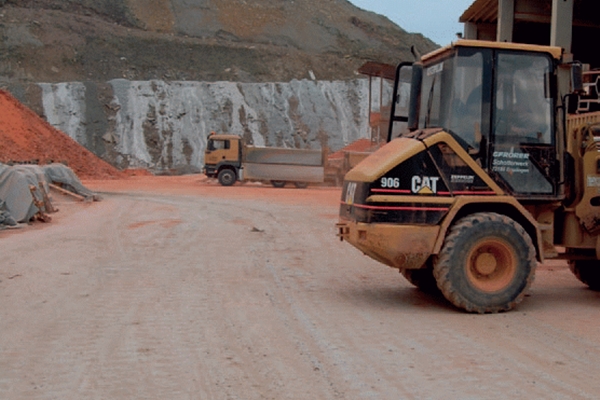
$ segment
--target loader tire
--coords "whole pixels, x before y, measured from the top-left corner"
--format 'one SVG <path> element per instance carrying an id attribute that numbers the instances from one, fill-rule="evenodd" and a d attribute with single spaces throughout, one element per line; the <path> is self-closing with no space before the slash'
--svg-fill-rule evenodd
<path id="1" fill-rule="evenodd" d="M 521 301 L 534 279 L 536 263 L 535 251 L 531 238 L 519 223 L 506 216 L 489 212 L 483 212 L 471 215 L 461 219 L 452 227 L 434 264 L 434 276 L 443 295 L 454 305 L 469 312 L 484 313 L 492 313 L 511 310 Z"/>
<path id="2" fill-rule="evenodd" d="M 585 284 L 591 289 L 595 291 L 600 291 L 600 261 L 594 260 L 569 260 L 569 267 L 571 271 L 575 276 L 578 280 Z"/>
<path id="3" fill-rule="evenodd" d="M 286 182 L 284 181 L 272 180 L 271 183 L 273 187 L 278 188 L 283 188 L 286 184 Z"/>
<path id="4" fill-rule="evenodd" d="M 218 179 L 219 183 L 223 186 L 232 186 L 236 181 L 236 172 L 230 169 L 222 169 L 218 174 Z"/>
<path id="5" fill-rule="evenodd" d="M 419 269 L 405 269 L 400 271 L 406 280 L 416 287 L 422 291 L 426 293 L 439 293 L 439 289 L 437 283 L 433 274 L 433 269 L 430 262 L 428 260 L 427 266 L 423 268 Z"/>
<path id="6" fill-rule="evenodd" d="M 298 188 L 303 189 L 308 187 L 308 183 L 306 182 L 294 182 L 295 187 Z"/>

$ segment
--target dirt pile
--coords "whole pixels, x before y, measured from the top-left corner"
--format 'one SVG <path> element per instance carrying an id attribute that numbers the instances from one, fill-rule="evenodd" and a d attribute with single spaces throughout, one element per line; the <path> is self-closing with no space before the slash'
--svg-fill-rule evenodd
<path id="1" fill-rule="evenodd" d="M 25 163 L 48 164 L 52 162 L 60 162 L 69 166 L 81 179 L 110 179 L 122 177 L 122 173 L 114 167 L 105 162 L 83 147 L 64 133 L 54 128 L 31 110 L 25 107 L 7 92 L 0 90 L 0 147 L 0 163 Z"/>
<path id="2" fill-rule="evenodd" d="M 345 154 L 350 152 L 367 153 L 375 151 L 379 146 L 375 143 L 371 142 L 371 139 L 365 138 L 354 141 L 345 147 L 329 155 L 327 159 L 332 160 L 341 159 L 345 157 Z"/>

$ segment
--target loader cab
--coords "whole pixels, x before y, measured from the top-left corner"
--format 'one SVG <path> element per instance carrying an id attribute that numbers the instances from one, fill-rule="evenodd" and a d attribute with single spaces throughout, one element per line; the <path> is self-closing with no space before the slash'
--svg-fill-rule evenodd
<path id="1" fill-rule="evenodd" d="M 556 130 L 556 71 L 561 52 L 559 48 L 477 41 L 460 41 L 427 56 L 413 65 L 400 65 L 394 90 L 396 107 L 392 107 L 388 139 L 398 136 L 417 137 L 424 129 L 437 128 L 446 132 L 509 194 L 522 199 L 556 199 L 559 195 L 560 172 Z M 406 79 L 401 79 L 408 71 L 412 75 L 410 91 L 406 90 Z M 400 107 L 408 102 L 401 94 L 409 92 L 410 96 L 408 110 Z"/>

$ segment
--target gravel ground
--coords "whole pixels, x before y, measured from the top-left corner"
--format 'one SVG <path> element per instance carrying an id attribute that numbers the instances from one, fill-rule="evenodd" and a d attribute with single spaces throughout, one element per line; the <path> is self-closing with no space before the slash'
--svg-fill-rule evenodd
<path id="1" fill-rule="evenodd" d="M 98 203 L 80 203 L 55 195 L 55 204 L 60 210 L 51 223 L 0 232 L 0 399 L 14 399 L 498 399 L 515 398 L 574 399 L 597 398 L 599 391 L 599 295 L 585 288 L 571 274 L 563 261 L 540 266 L 529 295 L 515 311 L 492 315 L 471 315 L 456 310 L 441 298 L 424 295 L 404 280 L 396 271 L 374 262 L 335 237 L 339 188 L 279 189 L 257 185 L 237 185 L 226 189 L 196 176 L 180 177 L 139 177 L 122 180 L 85 182 L 87 186 L 102 193 L 104 200 Z"/>

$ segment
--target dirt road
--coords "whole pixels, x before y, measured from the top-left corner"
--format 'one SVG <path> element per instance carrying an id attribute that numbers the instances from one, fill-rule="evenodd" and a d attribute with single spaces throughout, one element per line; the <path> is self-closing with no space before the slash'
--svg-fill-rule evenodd
<path id="1" fill-rule="evenodd" d="M 126 181 L 86 182 L 88 187 L 103 192 L 104 201 L 88 205 L 60 200 L 52 223 L 0 234 L 0 399 L 505 399 L 509 398 L 594 399 L 600 392 L 600 296 L 581 285 L 561 261 L 540 267 L 529 297 L 513 312 L 494 315 L 472 315 L 456 311 L 442 299 L 426 296 L 407 283 L 398 273 L 371 260 L 334 236 L 339 188 L 281 189 L 248 185 L 226 188 L 202 183 L 198 177 L 160 178 L 141 177 Z"/>

